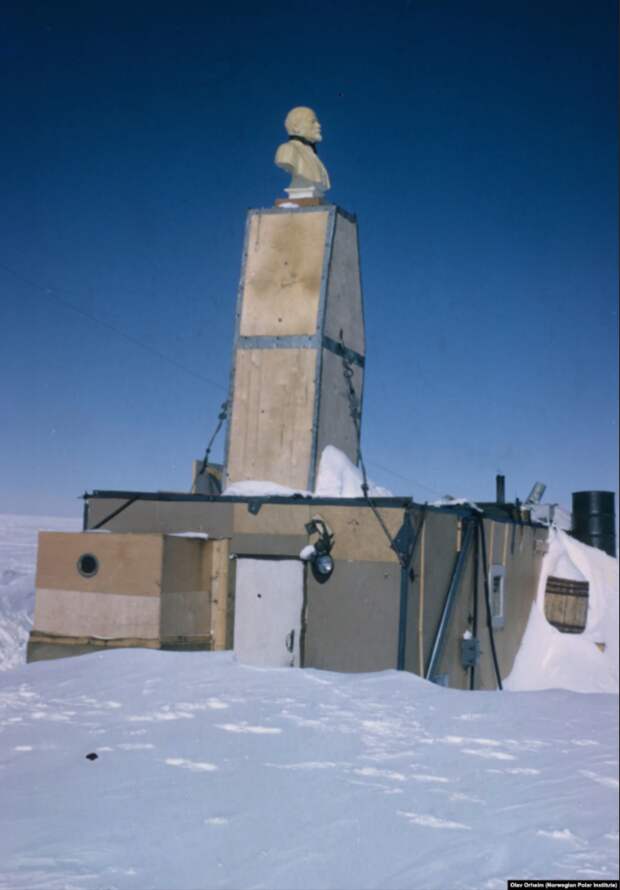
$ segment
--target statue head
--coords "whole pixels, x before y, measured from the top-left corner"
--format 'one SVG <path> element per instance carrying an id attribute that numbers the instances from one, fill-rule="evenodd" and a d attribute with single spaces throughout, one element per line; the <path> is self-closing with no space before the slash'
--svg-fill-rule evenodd
<path id="1" fill-rule="evenodd" d="M 322 138 L 321 131 L 321 127 L 314 111 L 307 107 L 300 106 L 292 109 L 287 115 L 285 121 L 285 127 L 289 136 L 299 136 L 312 143 L 320 142 Z"/>

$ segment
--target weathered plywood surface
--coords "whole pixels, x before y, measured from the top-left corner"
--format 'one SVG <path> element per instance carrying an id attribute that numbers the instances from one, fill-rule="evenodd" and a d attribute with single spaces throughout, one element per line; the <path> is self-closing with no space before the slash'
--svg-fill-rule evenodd
<path id="1" fill-rule="evenodd" d="M 171 535 L 165 537 L 162 571 L 162 594 L 172 591 L 178 593 L 209 589 L 205 585 L 203 579 L 203 565 L 208 560 L 207 549 L 209 542 L 199 538 L 178 537 Z"/>
<path id="2" fill-rule="evenodd" d="M 337 507 L 326 506 L 317 508 L 314 512 L 320 514 L 327 522 L 332 529 L 335 539 L 332 555 L 337 560 L 348 560 L 365 563 L 372 562 L 398 562 L 397 556 L 390 547 L 389 542 L 376 517 L 368 507 Z M 404 512 L 403 508 L 387 508 L 379 507 L 378 510 L 392 538 L 397 534 L 403 522 Z"/>
<path id="3" fill-rule="evenodd" d="M 544 604 L 545 616 L 548 622 L 562 632 L 575 633 L 582 633 L 586 628 L 589 598 L 589 585 L 587 581 L 572 580 L 549 575 L 546 584 Z"/>
<path id="4" fill-rule="evenodd" d="M 161 574 L 163 551 L 163 536 L 154 534 L 123 534 L 40 532 L 39 537 L 36 584 L 37 588 L 72 590 L 147 597 L 159 597 L 161 590 Z M 99 571 L 91 578 L 84 577 L 78 572 L 77 563 L 80 556 L 86 553 L 92 554 L 99 560 Z"/>
<path id="5" fill-rule="evenodd" d="M 314 334 L 317 328 L 326 234 L 329 210 L 303 213 L 252 214 L 249 226 L 244 280 L 242 286 L 242 301 L 240 327 L 241 336 L 280 336 Z"/>
<path id="6" fill-rule="evenodd" d="M 248 480 L 270 480 L 295 488 L 307 489 L 311 456 L 315 385 L 314 381 L 317 353 L 315 349 L 237 349 L 227 472 L 229 482 Z"/>
<path id="7" fill-rule="evenodd" d="M 456 555 L 456 535 L 457 519 L 454 515 L 428 510 L 425 519 L 425 534 L 424 581 L 421 585 L 422 554 L 420 547 L 417 548 L 413 565 L 415 578 L 410 590 L 409 604 L 407 620 L 406 657 L 405 668 L 419 674 L 420 656 L 425 667 L 429 658 L 444 602 Z M 415 523 L 419 523 L 420 515 L 416 510 Z"/>
<path id="8" fill-rule="evenodd" d="M 496 558 L 502 554 L 505 529 L 511 539 L 514 531 L 514 552 L 508 547 L 506 552 L 504 590 L 504 626 L 493 630 L 501 677 L 505 679 L 512 669 L 527 623 L 536 593 L 542 555 L 536 548 L 536 539 L 546 536 L 546 530 L 495 522 L 485 518 L 484 523 L 487 549 L 493 539 Z M 471 548 L 452 618 L 443 657 L 437 673 L 448 673 L 451 688 L 469 688 L 469 672 L 462 668 L 459 642 L 465 630 L 472 630 L 471 618 L 474 608 L 473 595 L 475 565 Z M 478 635 L 481 645 L 482 655 L 475 673 L 476 689 L 496 689 L 496 680 L 487 625 L 482 555 L 478 567 Z M 446 580 L 444 590 L 440 592 L 438 605 L 443 605 L 447 584 Z M 433 561 L 437 544 L 433 542 Z M 433 635 L 426 639 L 432 644 Z M 501 559 L 497 559 L 496 564 L 502 564 Z"/>
<path id="9" fill-rule="evenodd" d="M 307 608 L 303 666 L 338 671 L 375 671 L 397 668 L 398 624 L 400 593 L 400 567 L 391 563 L 375 563 L 338 561 L 331 579 L 325 584 L 318 584 L 307 570 Z"/>
<path id="10" fill-rule="evenodd" d="M 202 636 L 207 636 L 210 631 L 211 606 L 208 579 L 204 577 L 204 567 L 208 560 L 208 543 L 204 540 L 169 536 L 165 541 L 162 575 L 161 618 L 161 634 L 163 638 Z"/>
<path id="11" fill-rule="evenodd" d="M 232 530 L 232 504 L 200 501 L 172 501 L 138 500 L 110 520 L 105 525 L 105 529 L 114 532 L 153 533 L 163 533 L 184 532 L 189 530 L 206 533 L 213 537 L 230 537 Z M 127 499 L 109 498 L 102 497 L 88 499 L 88 527 L 91 528 L 125 504 Z"/>
<path id="12" fill-rule="evenodd" d="M 358 562 L 398 562 L 376 518 L 369 507 L 313 505 L 302 501 L 298 504 L 274 505 L 264 505 L 257 514 L 250 514 L 245 504 L 235 504 L 235 536 L 252 538 L 255 553 L 278 552 L 277 542 L 280 537 L 283 542 L 281 553 L 286 553 L 293 535 L 298 535 L 299 548 L 315 538 L 306 536 L 304 525 L 315 515 L 320 515 L 331 527 L 335 537 L 333 555 L 336 560 L 354 560 Z M 393 537 L 397 533 L 403 522 L 404 511 L 402 507 L 390 508 L 379 507 L 378 510 Z M 267 550 L 261 546 L 261 539 L 272 536 L 277 545 Z"/>
<path id="13" fill-rule="evenodd" d="M 525 631 L 537 591 L 543 554 L 536 546 L 536 539 L 545 540 L 548 534 L 547 530 L 526 526 L 509 526 L 506 553 L 504 588 L 504 627 L 493 629 L 501 676 L 503 680 L 510 674 Z M 489 652 L 490 648 L 488 632 L 485 625 L 486 617 L 483 589 L 480 585 L 481 604 L 479 608 L 484 629 L 480 632 L 482 647 L 487 653 L 487 657 L 482 657 L 477 688 L 495 688 L 495 674 Z M 503 525 L 498 522 L 495 535 L 502 540 Z M 485 521 L 486 536 L 488 541 L 490 521 Z"/>
<path id="14" fill-rule="evenodd" d="M 35 607 L 34 631 L 71 637 L 132 638 L 155 639 L 159 637 L 160 623 L 159 597 L 117 595 L 77 590 L 37 587 Z"/>
<path id="15" fill-rule="evenodd" d="M 230 583 L 230 549 L 228 540 L 222 540 L 209 542 L 208 559 L 203 567 L 203 576 L 210 594 L 210 631 L 212 639 L 212 648 L 216 650 L 226 649 L 232 636 L 232 608 L 234 596 Z"/>
<path id="16" fill-rule="evenodd" d="M 268 536 L 279 536 L 301 535 L 306 536 L 304 525 L 311 517 L 312 508 L 302 501 L 298 504 L 263 504 L 258 513 L 251 513 L 246 503 L 234 503 L 234 535 L 240 534 Z"/>
<path id="17" fill-rule="evenodd" d="M 346 346 L 363 355 L 365 351 L 365 339 L 357 235 L 357 224 L 341 214 L 337 214 L 334 232 L 328 283 L 324 333 L 335 341 L 340 341 L 341 331 Z"/>
<path id="18" fill-rule="evenodd" d="M 318 472 L 321 455 L 325 446 L 332 445 L 344 452 L 355 465 L 358 457 L 358 445 L 356 428 L 350 413 L 348 386 L 345 378 L 342 358 L 323 348 L 320 390 L 320 400 L 316 472 Z M 353 384 L 357 397 L 362 398 L 363 384 L 363 369 L 355 364 L 353 368 Z"/>
<path id="19" fill-rule="evenodd" d="M 169 641 L 179 637 L 190 639 L 194 637 L 208 638 L 211 632 L 211 611 L 210 594 L 209 590 L 179 591 L 167 591 L 162 595 L 161 604 L 161 623 L 160 634 L 162 639 Z"/>
<path id="20" fill-rule="evenodd" d="M 223 649 L 229 630 L 227 621 L 228 601 L 228 542 L 159 535 L 72 533 L 41 533 L 40 541 L 35 611 L 35 631 L 70 638 L 134 639 L 138 640 L 188 638 L 214 643 Z M 99 572 L 91 578 L 85 578 L 77 572 L 76 563 L 80 555 L 89 552 L 99 560 Z"/>

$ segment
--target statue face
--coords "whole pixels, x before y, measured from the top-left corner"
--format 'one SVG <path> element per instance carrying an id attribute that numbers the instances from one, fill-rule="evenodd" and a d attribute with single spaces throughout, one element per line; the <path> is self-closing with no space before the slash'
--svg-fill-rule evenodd
<path id="1" fill-rule="evenodd" d="M 308 109 L 308 111 L 301 120 L 299 129 L 300 131 L 299 135 L 311 142 L 321 142 L 322 139 L 321 126 L 314 112 Z"/>
<path id="2" fill-rule="evenodd" d="M 294 135 L 299 136 L 313 143 L 320 142 L 322 139 L 321 127 L 314 111 L 309 107 L 299 106 L 292 109 L 288 114 L 285 120 L 285 127 L 290 136 Z"/>

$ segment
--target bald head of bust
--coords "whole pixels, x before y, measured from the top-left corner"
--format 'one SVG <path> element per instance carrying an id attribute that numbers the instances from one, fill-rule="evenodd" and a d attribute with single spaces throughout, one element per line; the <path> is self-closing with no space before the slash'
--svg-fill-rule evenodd
<path id="1" fill-rule="evenodd" d="M 285 128 L 289 136 L 299 136 L 311 143 L 316 143 L 321 141 L 322 137 L 320 124 L 315 113 L 311 108 L 300 106 L 292 109 L 287 115 L 284 122 Z"/>

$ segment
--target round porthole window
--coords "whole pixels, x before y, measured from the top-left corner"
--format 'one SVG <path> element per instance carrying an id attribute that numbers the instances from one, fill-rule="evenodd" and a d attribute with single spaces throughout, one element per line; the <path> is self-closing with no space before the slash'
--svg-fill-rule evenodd
<path id="1" fill-rule="evenodd" d="M 98 559 L 92 554 L 87 553 L 80 556 L 77 562 L 77 567 L 80 574 L 85 577 L 91 577 L 97 574 L 99 567 Z"/>

